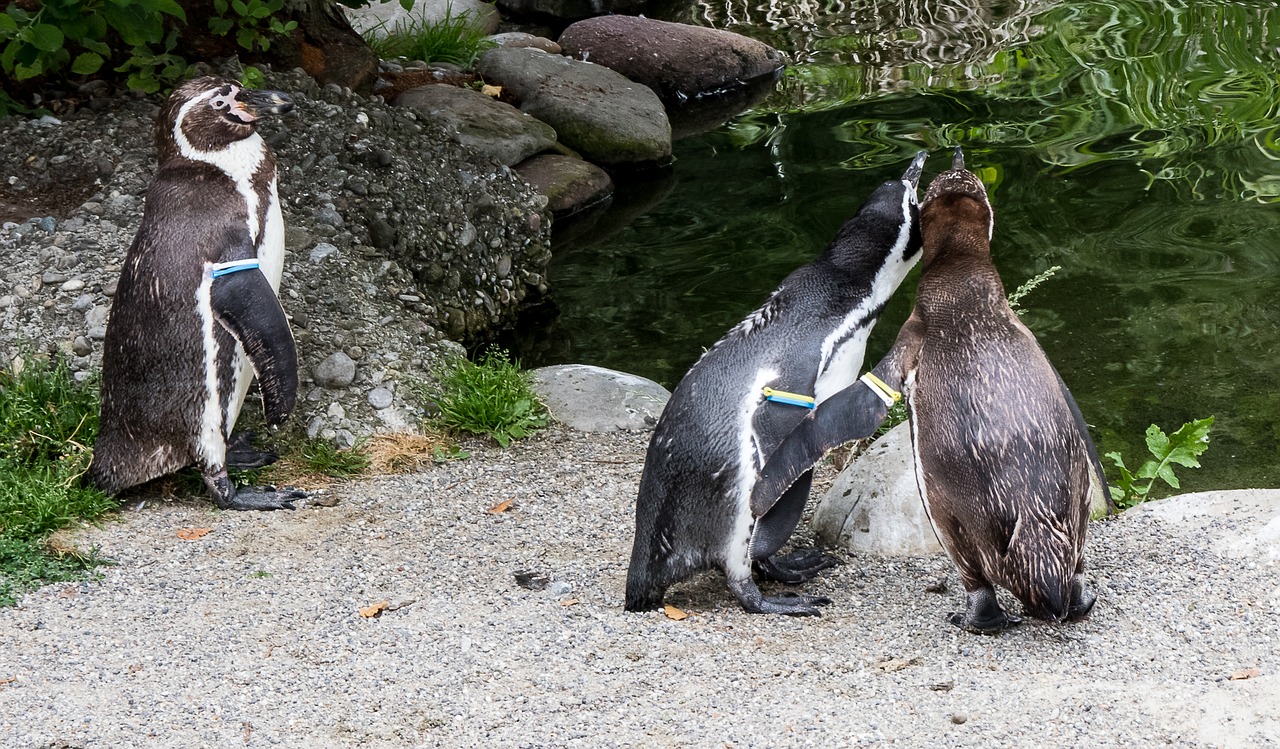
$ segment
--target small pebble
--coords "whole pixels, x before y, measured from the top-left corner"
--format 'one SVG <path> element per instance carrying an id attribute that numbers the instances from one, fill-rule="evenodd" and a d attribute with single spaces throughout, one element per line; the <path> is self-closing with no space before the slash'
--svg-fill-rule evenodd
<path id="1" fill-rule="evenodd" d="M 380 387 L 372 389 L 368 394 L 367 399 L 370 405 L 377 410 L 381 410 L 390 406 L 393 401 L 393 393 L 387 388 Z"/>

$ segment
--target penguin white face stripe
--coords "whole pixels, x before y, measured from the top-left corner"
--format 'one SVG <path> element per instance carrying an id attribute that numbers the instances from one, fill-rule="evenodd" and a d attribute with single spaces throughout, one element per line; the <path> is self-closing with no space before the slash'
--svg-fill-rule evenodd
<path id="1" fill-rule="evenodd" d="M 905 258 L 904 253 L 910 241 L 912 224 L 909 212 L 916 203 L 915 188 L 905 181 L 907 188 L 904 192 L 901 205 L 903 219 L 894 245 L 890 248 L 888 257 L 873 279 L 870 294 L 849 313 L 841 324 L 823 340 L 814 397 L 818 403 L 854 383 L 861 368 L 865 345 L 880 310 L 900 284 L 902 279 L 918 260 L 921 253 L 916 253 L 910 258 Z"/>
<path id="2" fill-rule="evenodd" d="M 180 154 L 189 159 L 213 165 L 228 175 L 233 181 L 238 192 L 245 201 L 248 217 L 248 225 L 251 241 L 256 243 L 262 228 L 259 219 L 259 199 L 252 182 L 265 157 L 266 144 L 256 132 L 221 149 L 213 151 L 204 151 L 195 147 L 186 136 L 183 128 L 185 119 L 196 106 L 208 106 L 211 99 L 218 95 L 218 90 L 212 90 L 183 104 L 175 119 L 172 133 Z"/>
<path id="3" fill-rule="evenodd" d="M 766 368 L 757 371 L 751 385 L 744 394 L 738 412 L 738 460 L 735 492 L 737 496 L 735 521 L 725 556 L 726 570 L 731 577 L 736 575 L 740 579 L 751 576 L 751 563 L 749 546 L 754 522 L 750 506 L 751 495 L 759 468 L 763 465 L 766 456 L 762 455 L 756 433 L 753 426 L 755 413 L 764 401 L 762 394 L 763 388 L 781 375 L 777 370 Z"/>

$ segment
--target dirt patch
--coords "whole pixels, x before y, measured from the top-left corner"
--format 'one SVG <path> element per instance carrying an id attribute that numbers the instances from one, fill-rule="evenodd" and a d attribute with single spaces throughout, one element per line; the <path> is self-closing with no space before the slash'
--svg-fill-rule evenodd
<path id="1" fill-rule="evenodd" d="M 30 157 L 25 174 L 14 177 L 14 184 L 0 183 L 0 223 L 7 222 L 21 223 L 31 218 L 53 216 L 60 220 L 68 218 L 78 208 L 96 191 L 96 175 L 82 164 L 65 163 L 61 165 L 48 167 L 38 173 L 30 166 L 44 161 L 38 157 Z"/>

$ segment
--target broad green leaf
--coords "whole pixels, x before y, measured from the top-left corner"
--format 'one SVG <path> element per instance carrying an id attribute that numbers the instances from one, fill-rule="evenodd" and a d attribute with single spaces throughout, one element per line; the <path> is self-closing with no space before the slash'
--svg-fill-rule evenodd
<path id="1" fill-rule="evenodd" d="M 1149 479 L 1156 477 L 1158 471 L 1162 463 L 1152 460 L 1147 460 L 1140 468 L 1136 474 L 1136 478 Z"/>
<path id="2" fill-rule="evenodd" d="M 52 52 L 62 48 L 65 40 L 63 32 L 57 27 L 47 24 L 39 24 L 31 28 L 31 43 L 37 48 L 43 51 Z"/>
<path id="3" fill-rule="evenodd" d="M 0 35 L 10 35 L 17 31 L 17 24 L 13 17 L 7 13 L 0 14 Z"/>
<path id="4" fill-rule="evenodd" d="M 71 72 L 75 74 L 84 75 L 92 74 L 98 71 L 102 66 L 104 61 L 102 56 L 93 52 L 86 52 L 77 56 L 71 67 Z"/>
<path id="5" fill-rule="evenodd" d="M 155 0 L 155 9 L 160 12 L 175 16 L 185 24 L 187 19 L 183 8 L 174 0 Z"/>
<path id="6" fill-rule="evenodd" d="M 1151 454 L 1158 460 L 1162 460 L 1168 455 L 1169 443 L 1169 438 L 1157 425 L 1151 424 L 1146 431 L 1146 443 Z"/>
<path id="7" fill-rule="evenodd" d="M 1171 467 L 1166 463 L 1161 465 L 1157 472 L 1157 477 L 1162 479 L 1173 488 L 1180 489 L 1180 484 Z"/>
<path id="8" fill-rule="evenodd" d="M 110 56 L 111 50 L 107 44 L 96 39 L 86 39 L 79 40 L 80 45 L 84 47 L 88 51 L 96 53 L 104 58 Z"/>
<path id="9" fill-rule="evenodd" d="M 39 75 L 44 72 L 43 61 L 38 59 L 29 65 L 20 63 L 14 66 L 14 75 L 17 80 L 25 80 Z"/>
<path id="10" fill-rule="evenodd" d="M 241 0 L 232 0 L 231 6 L 239 16 L 247 16 L 249 12 L 246 3 Z"/>

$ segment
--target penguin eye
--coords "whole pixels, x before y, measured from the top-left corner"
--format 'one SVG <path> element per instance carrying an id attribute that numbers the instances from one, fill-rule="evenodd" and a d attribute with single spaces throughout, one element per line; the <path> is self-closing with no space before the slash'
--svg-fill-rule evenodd
<path id="1" fill-rule="evenodd" d="M 223 87 L 219 90 L 217 95 L 210 100 L 210 106 L 216 110 L 227 110 L 232 106 L 234 98 L 236 92 L 234 87 L 228 85 Z"/>

